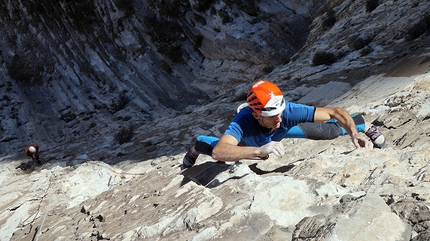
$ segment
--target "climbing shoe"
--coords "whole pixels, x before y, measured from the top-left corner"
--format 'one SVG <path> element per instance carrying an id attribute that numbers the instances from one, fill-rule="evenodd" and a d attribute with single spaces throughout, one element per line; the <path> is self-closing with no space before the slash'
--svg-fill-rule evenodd
<path id="1" fill-rule="evenodd" d="M 183 163 L 182 168 L 188 168 L 194 165 L 196 161 L 197 157 L 198 159 L 198 154 L 196 155 L 194 155 L 192 149 L 194 148 L 190 148 L 186 154 L 183 159 Z"/>
<path id="2" fill-rule="evenodd" d="M 375 148 L 383 148 L 386 144 L 385 138 L 378 128 L 372 124 L 369 129 L 365 132 L 365 135 L 369 137 L 373 143 Z"/>

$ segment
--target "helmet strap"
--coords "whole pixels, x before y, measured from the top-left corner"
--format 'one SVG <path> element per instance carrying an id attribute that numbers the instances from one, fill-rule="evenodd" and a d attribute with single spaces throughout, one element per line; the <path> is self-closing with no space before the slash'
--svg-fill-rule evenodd
<path id="1" fill-rule="evenodd" d="M 274 131 L 275 129 L 272 128 L 266 125 L 264 122 L 263 116 L 255 112 L 253 112 L 253 115 L 255 119 L 258 119 L 256 120 L 260 123 L 259 124 L 268 129 L 270 129 L 270 133 Z"/>
<path id="2" fill-rule="evenodd" d="M 262 117 L 260 114 L 260 118 L 259 121 L 263 127 L 264 126 L 266 128 L 270 129 L 270 132 L 271 134 L 274 130 L 275 132 L 275 128 L 271 128 L 264 123 L 263 115 Z"/>

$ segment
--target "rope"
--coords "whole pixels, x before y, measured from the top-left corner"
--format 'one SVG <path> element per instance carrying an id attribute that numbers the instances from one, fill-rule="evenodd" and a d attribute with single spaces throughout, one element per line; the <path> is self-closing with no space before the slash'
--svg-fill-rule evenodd
<path id="1" fill-rule="evenodd" d="M 38 241 L 41 234 L 42 234 L 43 226 L 45 223 L 46 216 L 48 213 L 48 209 L 51 204 L 53 194 L 49 197 L 49 201 L 47 206 L 46 207 L 45 211 L 45 215 L 43 215 L 42 224 L 40 224 L 40 231 L 37 235 L 35 241 Z M 49 180 L 51 180 L 52 176 L 54 176 L 55 177 L 55 181 L 54 192 L 57 187 L 57 177 L 51 170 L 51 175 Z"/>
<path id="2" fill-rule="evenodd" d="M 106 169 L 113 173 L 115 176 L 118 175 L 130 175 L 134 177 L 137 176 L 144 175 L 147 173 L 135 173 L 123 172 L 119 172 L 115 171 L 112 167 L 108 166 L 103 166 L 98 163 L 87 161 L 89 160 L 86 160 L 83 162 L 89 165 L 92 164 L 90 165 L 98 166 L 98 167 Z M 102 175 L 99 171 L 99 176 Z"/>
<path id="3" fill-rule="evenodd" d="M 38 241 L 40 236 L 43 229 L 44 223 L 45 222 L 48 211 L 48 209 L 50 206 L 52 199 L 53 195 L 51 194 L 49 198 L 49 200 L 48 204 L 45 209 L 45 213 L 41 223 L 40 228 L 36 228 L 35 231 L 35 235 L 32 240 L 33 241 Z M 53 190 L 55 191 L 58 183 L 57 181 L 57 177 L 53 171 L 51 171 L 51 175 L 49 179 L 50 181 L 50 182 L 47 189 L 46 193 L 48 193 L 48 191 L 51 185 L 51 180 L 54 175 L 55 181 L 55 185 Z M 36 214 L 35 216 L 37 216 Z"/>

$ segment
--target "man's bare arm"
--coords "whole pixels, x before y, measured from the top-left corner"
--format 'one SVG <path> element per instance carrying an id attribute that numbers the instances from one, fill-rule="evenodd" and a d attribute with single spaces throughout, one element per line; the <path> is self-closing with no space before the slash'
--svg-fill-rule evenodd
<path id="1" fill-rule="evenodd" d="M 360 142 L 365 148 L 369 149 L 373 148 L 373 143 L 359 136 L 355 123 L 351 116 L 345 109 L 341 108 L 335 108 L 317 107 L 314 116 L 314 122 L 321 122 L 333 119 L 337 120 L 342 127 L 346 130 L 351 137 L 354 145 L 358 148 L 360 147 Z"/>
<path id="2" fill-rule="evenodd" d="M 316 107 L 316 110 L 314 116 L 314 121 L 317 122 L 323 122 L 328 120 L 333 119 L 337 120 L 342 127 L 348 132 L 351 137 L 356 136 L 358 135 L 358 131 L 357 131 L 355 123 L 351 116 L 345 109 L 341 108 L 334 108 Z"/>
<path id="3" fill-rule="evenodd" d="M 232 136 L 227 134 L 223 134 L 214 149 L 212 153 L 212 158 L 219 161 L 227 162 L 238 161 L 242 159 L 260 159 L 266 157 L 269 153 L 274 153 L 278 155 L 284 155 L 284 150 L 283 145 L 279 142 L 271 142 L 261 147 L 256 147 L 238 146 L 238 141 Z"/>

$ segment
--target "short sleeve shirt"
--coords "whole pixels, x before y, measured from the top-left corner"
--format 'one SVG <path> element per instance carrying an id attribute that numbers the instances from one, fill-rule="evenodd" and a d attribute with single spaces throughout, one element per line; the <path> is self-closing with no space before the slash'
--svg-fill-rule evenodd
<path id="1" fill-rule="evenodd" d="M 313 122 L 314 120 L 315 107 L 290 102 L 286 102 L 286 107 L 282 114 L 282 121 L 280 127 L 272 132 L 267 128 L 260 125 L 257 120 L 253 117 L 251 108 L 247 106 L 240 111 L 229 125 L 224 134 L 228 134 L 236 138 L 241 145 L 248 146 L 254 146 L 258 147 L 273 141 L 281 141 L 287 134 L 288 130 L 300 123 L 307 122 Z"/>

